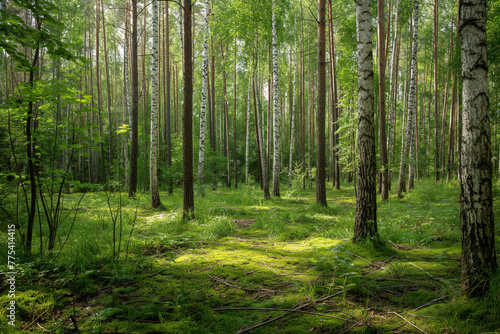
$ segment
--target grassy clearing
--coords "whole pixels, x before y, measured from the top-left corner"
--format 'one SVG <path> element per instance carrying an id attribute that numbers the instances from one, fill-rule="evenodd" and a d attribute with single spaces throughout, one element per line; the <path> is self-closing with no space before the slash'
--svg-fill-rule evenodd
<path id="1" fill-rule="evenodd" d="M 7 294 L 4 282 L 0 299 L 0 332 L 11 333 L 26 331 L 64 333 L 73 328 L 73 320 L 84 333 L 235 333 L 255 326 L 250 333 L 375 333 L 380 332 L 475 333 L 500 331 L 500 283 L 498 278 L 489 296 L 481 300 L 464 300 L 459 297 L 460 276 L 459 183 L 439 184 L 423 180 L 401 201 L 393 195 L 387 203 L 379 203 L 378 218 L 383 245 L 353 244 L 349 239 L 352 234 L 355 197 L 352 185 L 344 184 L 341 191 L 328 190 L 329 208 L 315 206 L 315 189 L 287 191 L 283 198 L 264 201 L 259 188 L 243 186 L 236 190 L 219 188 L 196 200 L 196 219 L 186 222 L 182 220 L 182 200 L 179 189 L 172 197 L 162 192 L 163 208 L 150 210 L 148 194 L 140 194 L 136 201 L 129 200 L 125 194 L 86 193 L 72 225 L 72 210 L 60 228 L 56 250 L 48 256 L 24 256 L 18 266 L 17 297 L 17 326 L 15 332 L 6 322 Z M 79 200 L 80 194 L 65 195 L 65 204 L 68 209 Z M 4 232 L 0 238 L 0 252 L 7 253 Z M 495 207 L 498 222 L 500 204 Z"/>

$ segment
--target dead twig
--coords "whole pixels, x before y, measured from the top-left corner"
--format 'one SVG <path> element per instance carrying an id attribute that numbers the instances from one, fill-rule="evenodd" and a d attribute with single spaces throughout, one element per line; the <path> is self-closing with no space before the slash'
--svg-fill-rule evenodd
<path id="1" fill-rule="evenodd" d="M 299 313 L 310 314 L 332 318 L 348 322 L 357 322 L 352 320 L 334 316 L 322 313 L 310 311 L 296 310 L 291 309 L 269 308 L 255 308 L 233 307 L 229 307 L 227 308 L 223 308 L 213 309 L 213 311 L 250 311 L 254 310 L 259 311 L 271 311 L 292 312 Z"/>
<path id="2" fill-rule="evenodd" d="M 430 305 L 436 302 L 441 300 L 449 298 L 448 297 L 447 295 L 439 298 L 437 298 L 414 309 L 413 311 L 416 311 L 420 309 Z"/>
<path id="3" fill-rule="evenodd" d="M 438 279 L 437 279 L 428 272 L 423 269 L 420 267 L 410 262 L 409 263 L 409 264 L 414 266 L 415 267 L 419 269 L 425 273 L 433 279 L 438 281 Z"/>
<path id="4" fill-rule="evenodd" d="M 285 311 L 287 312 L 286 313 L 271 319 L 262 321 L 248 328 L 239 330 L 239 331 L 234 334 L 239 334 L 243 333 L 248 332 L 256 328 L 263 326 L 281 319 L 288 315 L 298 311 L 299 310 L 307 306 L 325 301 L 329 299 L 344 293 L 344 291 L 341 291 L 334 294 L 312 301 L 310 301 L 306 302 L 302 301 L 298 303 L 290 309 Z"/>
<path id="5" fill-rule="evenodd" d="M 397 316 L 403 320 L 408 324 L 410 325 L 419 331 L 425 334 L 427 334 L 427 332 L 426 332 L 415 325 L 396 312 L 389 312 L 386 314 L 393 314 Z"/>
<path id="6" fill-rule="evenodd" d="M 22 327 L 22 331 L 25 331 L 30 327 L 36 322 L 38 321 L 38 319 L 46 313 L 48 312 L 48 309 L 46 310 L 36 317 L 35 320 L 34 320 L 28 325 L 23 328 Z"/>
<path id="7" fill-rule="evenodd" d="M 263 260 L 262 262 L 266 268 L 270 270 L 279 275 L 283 275 L 281 274 L 275 270 L 267 266 Z"/>

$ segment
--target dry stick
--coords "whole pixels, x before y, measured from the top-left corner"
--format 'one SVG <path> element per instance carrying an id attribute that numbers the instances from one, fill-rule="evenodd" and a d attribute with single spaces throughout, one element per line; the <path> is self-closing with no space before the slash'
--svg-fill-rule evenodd
<path id="1" fill-rule="evenodd" d="M 263 321 L 254 325 L 253 326 L 246 329 L 240 330 L 236 333 L 234 334 L 239 334 L 247 332 L 262 326 L 276 321 L 288 315 L 314 303 L 322 302 L 328 299 L 332 298 L 345 292 L 346 291 L 341 291 L 334 294 L 314 301 L 308 302 L 302 302 L 302 301 L 298 303 L 293 307 L 286 312 L 286 313 L 269 320 Z"/>
<path id="2" fill-rule="evenodd" d="M 43 315 L 48 312 L 48 309 L 46 310 L 36 317 L 35 320 L 33 320 L 30 324 L 23 328 L 21 329 L 24 331 L 30 327 Z"/>
<path id="3" fill-rule="evenodd" d="M 266 268 L 274 272 L 279 275 L 283 275 L 279 273 L 275 270 L 267 266 L 263 260 L 262 262 Z"/>
<path id="4" fill-rule="evenodd" d="M 307 238 L 302 242 L 303 244 L 308 240 L 314 235 L 328 223 L 331 221 L 327 221 Z M 350 208 L 350 206 L 346 208 L 336 215 L 334 216 L 336 217 L 343 213 L 345 211 Z"/>
<path id="5" fill-rule="evenodd" d="M 223 308 L 213 309 L 213 311 L 237 311 L 241 310 L 243 311 L 247 310 L 268 311 L 277 311 L 294 312 L 301 313 L 310 314 L 332 318 L 349 322 L 357 322 L 352 320 L 338 317 L 321 313 L 309 311 L 295 310 L 286 309 L 272 308 L 251 308 L 238 307 L 234 308 Z"/>
<path id="6" fill-rule="evenodd" d="M 230 287 L 243 290 L 245 291 L 254 292 L 260 292 L 264 291 L 276 293 L 276 290 L 264 289 L 265 288 L 254 289 L 241 287 L 237 285 L 228 283 L 225 281 L 221 279 L 211 275 L 207 274 L 207 276 L 214 280 L 223 284 L 229 287 Z"/>
<path id="7" fill-rule="evenodd" d="M 410 325 L 421 332 L 427 334 L 427 332 L 426 332 L 410 322 L 402 316 L 396 312 L 389 312 L 386 314 L 394 314 L 401 318 L 403 320 Z"/>
<path id="8" fill-rule="evenodd" d="M 445 299 L 449 298 L 448 297 L 447 295 L 442 297 L 441 297 L 433 300 L 414 309 L 413 311 L 416 311 L 420 309 L 430 305 L 434 303 L 435 302 Z"/>
<path id="9" fill-rule="evenodd" d="M 419 269 L 428 275 L 433 279 L 435 280 L 439 280 L 437 279 L 429 273 L 420 267 L 410 262 L 409 263 L 409 264 L 414 266 L 415 267 Z"/>

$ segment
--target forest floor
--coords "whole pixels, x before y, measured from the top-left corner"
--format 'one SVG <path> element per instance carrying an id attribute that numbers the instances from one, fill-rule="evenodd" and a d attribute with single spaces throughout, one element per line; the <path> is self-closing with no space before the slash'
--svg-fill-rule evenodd
<path id="1" fill-rule="evenodd" d="M 461 266 L 460 257 L 459 182 L 439 183 L 423 180 L 401 200 L 392 195 L 387 203 L 378 202 L 378 227 L 383 243 L 377 246 L 370 242 L 355 244 L 350 240 L 354 224 L 355 196 L 352 184 L 342 184 L 342 190 L 327 189 L 328 209 L 315 205 L 315 189 L 291 190 L 282 183 L 282 197 L 264 201 L 259 187 L 241 186 L 237 189 L 207 190 L 205 198 L 195 197 L 196 217 L 188 222 L 183 221 L 181 190 L 175 188 L 174 195 L 161 192 L 163 207 L 155 210 L 149 208 L 149 194 L 139 194 L 137 200 L 129 200 L 124 193 L 89 192 L 84 195 L 79 193 L 65 195 L 66 220 L 60 225 L 56 249 L 53 253 L 22 258 L 18 265 L 16 287 L 16 330 L 7 324 L 7 283 L 2 279 L 0 303 L 0 332 L 76 333 L 76 327 L 83 333 L 430 333 L 500 333 L 500 278 L 496 278 L 490 294 L 481 299 L 466 300 L 459 295 Z M 497 248 L 500 243 L 500 195 L 495 197 Z M 0 251 L 7 253 L 2 232 Z M 3 279 L 6 268 L 3 257 L 1 264 Z"/>

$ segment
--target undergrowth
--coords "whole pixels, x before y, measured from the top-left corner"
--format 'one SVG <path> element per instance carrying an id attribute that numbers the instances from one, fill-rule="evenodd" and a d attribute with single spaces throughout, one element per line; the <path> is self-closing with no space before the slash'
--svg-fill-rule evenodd
<path id="1" fill-rule="evenodd" d="M 161 194 L 163 205 L 160 209 L 150 209 L 148 194 L 138 194 L 136 201 L 118 193 L 88 192 L 78 208 L 75 225 L 69 219 L 61 223 L 55 250 L 47 253 L 45 240 L 47 233 L 42 220 L 42 228 L 35 233 L 34 240 L 42 240 L 43 246 L 36 242 L 32 254 L 22 254 L 20 243 L 16 247 L 20 254 L 16 287 L 16 328 L 6 323 L 7 285 L 2 279 L 0 302 L 0 332 L 11 333 L 26 331 L 64 333 L 77 329 L 87 333 L 233 333 L 284 316 L 269 324 L 255 327 L 251 333 L 335 333 L 418 332 L 417 328 L 428 333 L 483 333 L 500 331 L 500 278 L 496 276 L 487 297 L 467 300 L 460 297 L 460 254 L 459 183 L 437 183 L 423 179 L 401 201 L 393 194 L 388 202 L 378 202 L 378 225 L 382 243 L 366 242 L 355 244 L 351 241 L 355 208 L 354 186 L 344 183 L 340 191 L 328 188 L 328 208 L 316 205 L 314 188 L 301 189 L 302 182 L 295 181 L 290 189 L 283 185 L 283 197 L 265 201 L 258 186 L 241 186 L 237 189 L 206 190 L 205 198 L 196 197 L 195 220 L 182 220 L 182 192 L 176 188 L 173 195 Z M 500 213 L 499 181 L 495 183 L 494 198 L 496 218 Z M 77 202 L 80 194 L 64 194 L 68 209 Z M 0 237 L 0 252 L 7 253 L 5 232 Z M 8 268 L 2 256 L 1 269 L 3 279 Z M 14 197 L 4 206 L 10 209 Z"/>

